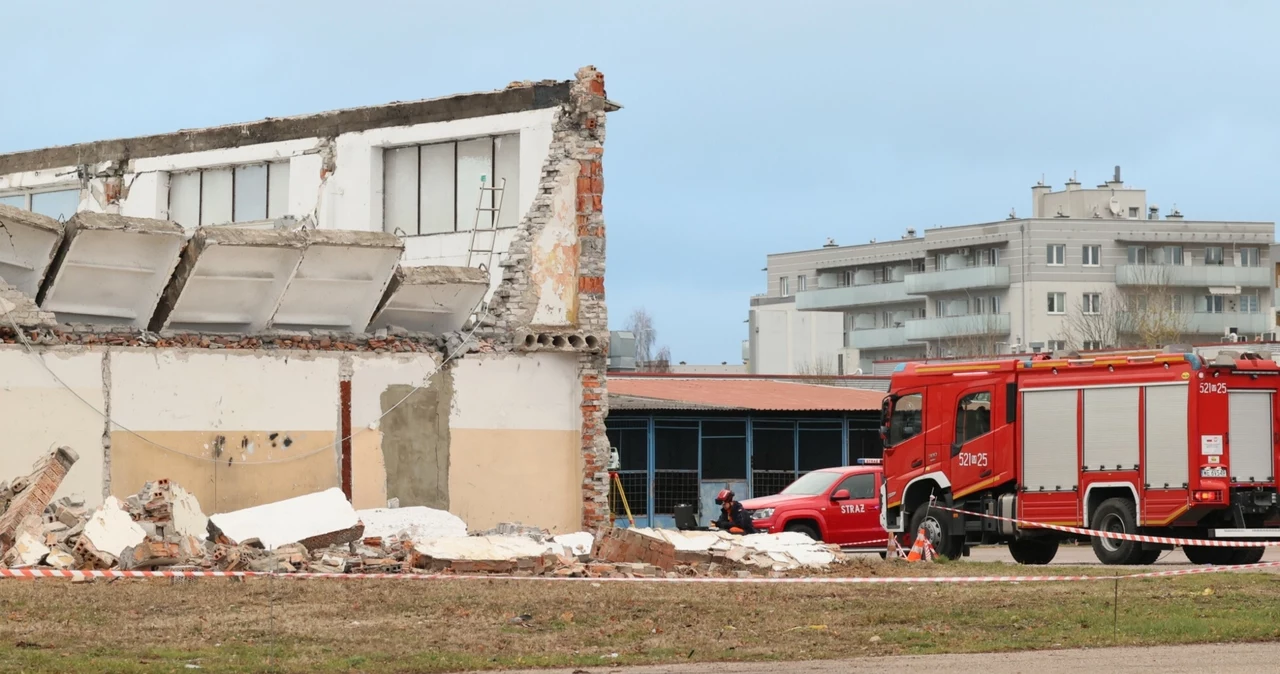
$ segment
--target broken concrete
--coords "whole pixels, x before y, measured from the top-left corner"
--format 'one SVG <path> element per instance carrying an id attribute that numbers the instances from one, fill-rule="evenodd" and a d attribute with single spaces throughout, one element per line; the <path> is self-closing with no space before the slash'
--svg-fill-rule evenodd
<path id="1" fill-rule="evenodd" d="M 180 226 L 172 222 L 81 211 L 67 222 L 61 246 L 38 299 L 45 310 L 54 312 L 60 322 L 102 325 L 125 325 L 139 329 L 146 329 L 178 262 L 186 235 Z"/>
<path id="2" fill-rule="evenodd" d="M 5 243 L 0 246 L 0 278 L 27 296 L 36 298 L 64 235 L 64 224 L 49 217 L 0 203 L 0 237 Z"/>
<path id="3" fill-rule="evenodd" d="M 388 286 L 384 300 L 370 323 L 370 330 L 398 327 L 413 332 L 422 332 L 439 335 L 460 330 L 490 288 L 488 272 L 477 268 L 442 266 L 422 266 L 417 267 L 400 267 Z"/>
<path id="4" fill-rule="evenodd" d="M 213 515 L 208 520 L 212 540 L 224 539 L 241 543 L 256 538 L 267 551 L 291 543 L 303 542 L 309 548 L 317 548 L 360 540 L 364 528 L 357 514 L 340 489 L 332 488 L 324 491 L 232 512 Z"/>
<path id="5" fill-rule="evenodd" d="M 354 333 L 364 332 L 396 269 L 404 248 L 404 242 L 395 235 L 382 232 L 332 230 L 303 230 L 306 245 L 301 259 L 279 302 L 270 323 L 273 328 L 299 331 L 317 329 Z"/>
<path id="6" fill-rule="evenodd" d="M 9 489 L 14 493 L 6 510 L 0 516 L 0 548 L 6 549 L 15 543 L 20 533 L 27 532 L 38 535 L 42 521 L 42 515 L 71 466 L 78 460 L 78 454 L 68 447 L 62 447 L 38 461 L 29 477 L 16 479 Z"/>
<path id="7" fill-rule="evenodd" d="M 127 548 L 141 544 L 148 537 L 143 529 L 124 508 L 122 503 L 114 497 L 108 497 L 100 508 L 94 511 L 85 525 L 81 540 L 87 540 L 95 551 L 106 553 L 118 559 Z"/>
<path id="8" fill-rule="evenodd" d="M 13 286 L 0 280 L 0 328 L 7 330 L 15 324 L 20 328 L 47 328 L 57 325 L 57 318 L 53 313 L 44 311 L 40 309 L 34 298 L 28 296 Z"/>

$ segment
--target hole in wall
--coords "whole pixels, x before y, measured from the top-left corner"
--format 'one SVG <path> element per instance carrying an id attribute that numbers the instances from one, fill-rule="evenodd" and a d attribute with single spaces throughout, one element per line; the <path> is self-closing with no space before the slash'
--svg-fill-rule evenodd
<path id="1" fill-rule="evenodd" d="M 537 342 L 537 337 L 532 334 L 527 334 L 524 338 L 523 343 L 526 348 L 530 348 L 534 347 Z"/>
<path id="2" fill-rule="evenodd" d="M 556 335 L 552 341 L 552 345 L 556 348 L 563 348 L 567 345 L 567 341 L 564 336 L 560 335 Z"/>
<path id="3" fill-rule="evenodd" d="M 584 341 L 582 337 L 578 335 L 570 335 L 568 338 L 568 342 L 571 347 L 576 349 L 580 348 L 584 345 Z"/>
<path id="4" fill-rule="evenodd" d="M 538 345 L 543 346 L 549 346 L 552 344 L 552 340 L 550 336 L 546 334 L 539 334 L 536 341 Z"/>
<path id="5" fill-rule="evenodd" d="M 593 335 L 588 335 L 585 340 L 587 347 L 594 349 L 599 346 L 599 342 L 598 338 Z"/>

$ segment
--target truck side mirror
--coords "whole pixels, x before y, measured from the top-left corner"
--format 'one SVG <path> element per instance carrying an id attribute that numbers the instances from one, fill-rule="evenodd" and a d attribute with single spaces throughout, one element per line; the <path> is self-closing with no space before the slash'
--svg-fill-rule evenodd
<path id="1" fill-rule="evenodd" d="M 850 500 L 850 492 L 846 489 L 841 489 L 834 492 L 831 496 L 831 500 L 835 501 L 844 500 Z"/>

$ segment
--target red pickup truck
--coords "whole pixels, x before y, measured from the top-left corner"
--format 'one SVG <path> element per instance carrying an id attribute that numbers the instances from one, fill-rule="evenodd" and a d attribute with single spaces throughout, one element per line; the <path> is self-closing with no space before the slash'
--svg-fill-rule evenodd
<path id="1" fill-rule="evenodd" d="M 790 531 L 803 533 L 817 540 L 854 549 L 876 550 L 885 548 L 888 534 L 880 523 L 880 490 L 883 472 L 879 459 L 860 459 L 855 466 L 820 469 L 805 474 L 778 494 L 745 500 L 741 503 L 750 513 L 755 528 L 760 532 L 775 533 Z"/>

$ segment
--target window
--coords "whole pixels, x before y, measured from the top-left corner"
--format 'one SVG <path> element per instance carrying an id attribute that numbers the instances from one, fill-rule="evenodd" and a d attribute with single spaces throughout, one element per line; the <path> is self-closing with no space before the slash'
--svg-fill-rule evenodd
<path id="1" fill-rule="evenodd" d="M 1103 348 L 1101 341 L 1089 340 L 1084 340 L 1082 348 L 1087 351 L 1100 350 Z"/>
<path id="2" fill-rule="evenodd" d="M 1100 293 L 1084 293 L 1083 299 L 1082 313 L 1089 315 L 1101 314 L 1100 303 Z"/>
<path id="3" fill-rule="evenodd" d="M 849 500 L 862 500 L 875 498 L 877 496 L 875 486 L 875 475 L 872 473 L 863 473 L 850 476 L 844 479 L 836 488 L 833 492 L 837 492 L 843 489 L 849 491 Z"/>
<path id="4" fill-rule="evenodd" d="M 992 314 L 996 314 L 1000 313 L 1000 296 L 992 296 L 988 298 L 989 313 Z"/>
<path id="5" fill-rule="evenodd" d="M 925 272 L 925 267 L 926 263 L 924 259 L 918 259 L 912 261 L 912 269 L 913 273 L 921 273 Z"/>
<path id="6" fill-rule="evenodd" d="M 797 275 L 797 291 L 802 292 L 806 290 L 807 284 L 807 275 Z"/>
<path id="7" fill-rule="evenodd" d="M 1260 309 L 1260 305 L 1259 298 L 1255 295 L 1244 295 L 1240 297 L 1239 310 L 1242 313 L 1259 313 Z"/>
<path id="8" fill-rule="evenodd" d="M 267 220 L 287 215 L 290 168 L 288 162 L 277 162 L 213 169 L 208 169 L 171 174 L 168 207 L 170 219 L 188 228 L 200 226 Z"/>
<path id="9" fill-rule="evenodd" d="M 1127 252 L 1129 264 L 1139 264 L 1137 265 L 1148 264 L 1147 248 L 1143 246 L 1129 246 Z"/>
<path id="10" fill-rule="evenodd" d="M 840 281 L 841 287 L 849 287 L 853 285 L 854 272 L 851 270 L 847 270 L 841 273 Z"/>
<path id="11" fill-rule="evenodd" d="M 994 248 L 978 251 L 978 258 L 979 266 L 998 266 L 1000 258 L 1000 249 Z"/>
<path id="12" fill-rule="evenodd" d="M 955 442 L 960 445 L 985 434 L 991 430 L 991 395 L 989 391 L 967 394 L 959 400 L 955 423 Z"/>
<path id="13" fill-rule="evenodd" d="M 492 212 L 479 212 L 476 207 L 495 208 L 495 191 L 480 192 L 481 184 L 491 187 L 505 186 L 501 199 L 498 227 L 515 227 L 519 220 L 519 134 L 506 135 L 383 150 L 384 231 L 409 235 L 420 235 L 472 230 L 479 216 L 479 229 L 492 228 Z"/>
<path id="14" fill-rule="evenodd" d="M 1065 264 L 1065 244 L 1048 244 L 1047 249 L 1047 264 L 1053 266 L 1060 266 Z"/>
<path id="15" fill-rule="evenodd" d="M 1067 347 L 1065 340 L 1047 340 L 1047 349 L 1049 353 L 1065 351 Z"/>
<path id="16" fill-rule="evenodd" d="M 807 473 L 785 488 L 779 493 L 786 495 L 815 496 L 824 493 L 839 477 L 839 473 L 824 471 L 816 471 Z"/>
<path id="17" fill-rule="evenodd" d="M 1139 214 L 1139 207 L 1129 207 L 1128 211 L 1129 215 L 1129 218 L 1134 219 L 1138 218 Z"/>
<path id="18" fill-rule="evenodd" d="M 1205 311 L 1208 313 L 1224 313 L 1224 297 L 1220 295 L 1209 295 L 1205 297 Z"/>
<path id="19" fill-rule="evenodd" d="M 1059 292 L 1048 293 L 1048 313 L 1053 314 L 1061 314 L 1065 313 L 1065 293 Z"/>
<path id="20" fill-rule="evenodd" d="M 1082 254 L 1083 266 L 1100 266 L 1100 245 L 1086 245 L 1082 247 Z"/>
<path id="21" fill-rule="evenodd" d="M 0 204 L 6 205 L 33 212 L 62 221 L 66 221 L 77 212 L 80 199 L 80 189 L 71 189 L 37 192 L 28 192 L 4 195 L 0 196 Z"/>
<path id="22" fill-rule="evenodd" d="M 889 446 L 896 445 L 917 435 L 922 431 L 922 394 L 917 393 L 903 396 L 894 402 L 889 425 Z"/>
<path id="23" fill-rule="evenodd" d="M 940 300 L 936 300 L 935 311 L 935 316 L 940 317 L 945 316 L 945 301 L 938 299 Z"/>
<path id="24" fill-rule="evenodd" d="M 1160 263 L 1168 265 L 1184 265 L 1183 250 L 1181 246 L 1164 246 L 1160 251 Z"/>
<path id="25" fill-rule="evenodd" d="M 779 280 L 779 290 L 780 296 L 785 297 L 790 295 L 789 277 L 781 277 Z"/>
<path id="26" fill-rule="evenodd" d="M 935 256 L 935 271 L 942 271 L 946 270 L 946 266 L 945 262 L 946 258 L 945 254 L 940 253 Z"/>
<path id="27" fill-rule="evenodd" d="M 1173 312 L 1183 312 L 1183 295 L 1173 295 L 1170 299 L 1170 307 Z"/>
<path id="28" fill-rule="evenodd" d="M 1205 248 L 1205 265 L 1222 266 L 1224 262 L 1223 248 L 1219 246 L 1214 246 Z"/>
<path id="29" fill-rule="evenodd" d="M 1243 267 L 1256 267 L 1260 266 L 1260 260 L 1259 249 L 1250 247 L 1240 249 L 1240 265 Z"/>

